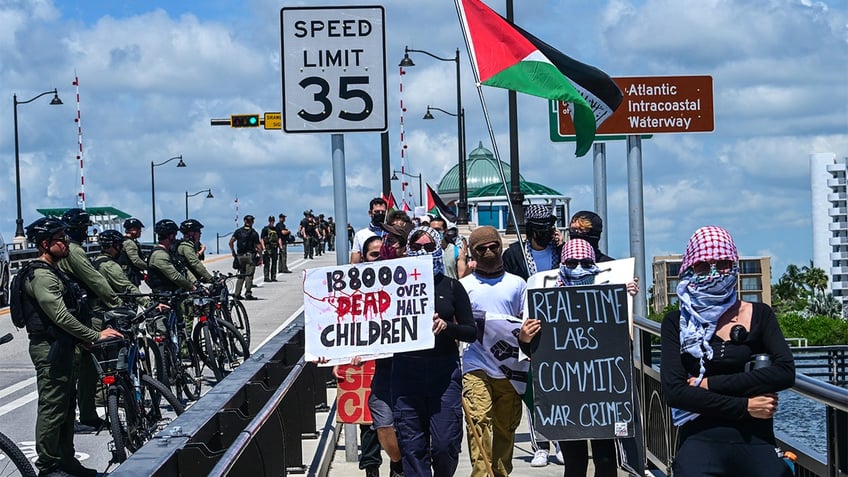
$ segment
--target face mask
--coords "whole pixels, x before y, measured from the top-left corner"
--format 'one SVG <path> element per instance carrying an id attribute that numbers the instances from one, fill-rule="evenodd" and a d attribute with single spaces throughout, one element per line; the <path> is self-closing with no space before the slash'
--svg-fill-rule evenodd
<path id="1" fill-rule="evenodd" d="M 382 212 L 374 212 L 372 215 L 371 223 L 375 225 L 379 225 L 385 222 L 386 213 Z"/>
<path id="2" fill-rule="evenodd" d="M 564 264 L 560 266 L 559 277 L 565 286 L 587 285 L 594 284 L 595 275 L 600 272 L 599 268 L 595 265 L 584 269 L 581 264 L 573 268 L 567 268 Z"/>
<path id="3" fill-rule="evenodd" d="M 553 234 L 554 234 L 553 230 L 549 228 L 549 229 L 535 231 L 534 234 L 535 242 L 539 245 L 544 247 L 548 246 L 551 242 L 553 238 Z"/>
<path id="4" fill-rule="evenodd" d="M 380 257 L 382 260 L 393 259 L 398 257 L 398 253 L 396 248 L 385 243 L 382 243 L 380 250 Z"/>

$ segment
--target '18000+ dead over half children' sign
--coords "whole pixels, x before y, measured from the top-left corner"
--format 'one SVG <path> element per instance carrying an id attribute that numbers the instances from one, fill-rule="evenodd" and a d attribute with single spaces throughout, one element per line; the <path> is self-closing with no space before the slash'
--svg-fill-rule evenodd
<path id="1" fill-rule="evenodd" d="M 432 327 L 434 309 L 433 268 L 431 256 L 410 257 L 388 261 L 334 266 L 306 270 L 304 281 L 305 358 L 312 361 L 320 357 L 327 358 L 329 364 L 345 364 L 354 356 L 369 357 L 385 356 L 400 352 L 433 348 L 434 342 Z"/>
<path id="2" fill-rule="evenodd" d="M 529 290 L 528 305 L 530 316 L 540 320 L 542 326 L 538 348 L 533 351 L 531 362 L 534 396 L 534 421 L 537 431 L 552 440 L 628 437 L 633 435 L 634 412 L 631 373 L 632 361 L 628 319 L 627 295 L 625 285 L 598 285 L 594 286 L 561 287 Z"/>

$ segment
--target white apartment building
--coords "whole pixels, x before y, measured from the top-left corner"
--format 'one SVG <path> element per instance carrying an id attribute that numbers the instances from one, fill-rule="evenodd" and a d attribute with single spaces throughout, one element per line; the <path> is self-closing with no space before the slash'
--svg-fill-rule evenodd
<path id="1" fill-rule="evenodd" d="M 813 262 L 815 266 L 824 270 L 829 277 L 831 291 L 836 298 L 845 303 L 848 296 L 848 185 L 845 181 L 848 177 L 848 156 L 838 160 L 835 153 L 815 153 L 810 155 L 810 163 L 813 246 Z"/>

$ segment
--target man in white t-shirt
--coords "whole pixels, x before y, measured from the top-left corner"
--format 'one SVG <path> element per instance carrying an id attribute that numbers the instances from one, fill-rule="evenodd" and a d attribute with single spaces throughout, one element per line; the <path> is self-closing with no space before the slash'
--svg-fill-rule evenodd
<path id="1" fill-rule="evenodd" d="M 387 204 L 385 200 L 379 197 L 371 200 L 369 204 L 369 212 L 370 221 L 367 227 L 360 230 L 355 233 L 351 248 L 350 263 L 353 264 L 362 262 L 362 247 L 365 241 L 370 237 L 376 235 L 382 237 L 385 233 L 381 226 L 385 221 L 387 209 Z"/>
<path id="2" fill-rule="evenodd" d="M 526 282 L 520 277 L 504 271 L 502 256 L 502 241 L 498 231 L 489 225 L 475 228 L 469 238 L 469 250 L 477 265 L 473 272 L 460 280 L 470 299 L 478 331 L 478 339 L 469 345 L 462 355 L 463 385 L 463 398 L 468 406 L 467 413 L 476 433 L 469 428 L 468 436 L 479 435 L 481 440 L 469 438 L 469 453 L 472 465 L 471 477 L 483 477 L 487 475 L 486 460 L 490 462 L 495 477 L 507 477 L 511 472 L 515 432 L 522 415 L 522 396 L 525 390 L 529 361 L 518 362 L 518 341 L 517 336 L 526 299 Z"/>

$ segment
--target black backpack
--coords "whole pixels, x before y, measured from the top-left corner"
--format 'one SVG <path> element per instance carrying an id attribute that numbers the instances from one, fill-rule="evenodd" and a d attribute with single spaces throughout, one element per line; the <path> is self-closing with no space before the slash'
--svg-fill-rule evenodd
<path id="1" fill-rule="evenodd" d="M 66 303 L 66 305 L 73 314 L 85 306 L 85 302 L 84 293 L 77 284 L 71 281 L 68 276 L 55 267 L 41 260 L 31 260 L 22 266 L 14 276 L 10 285 L 10 315 L 13 323 L 17 328 L 22 329 L 26 327 L 27 321 L 27 315 L 24 302 L 26 294 L 24 287 L 26 282 L 30 281 L 36 268 L 48 269 L 54 272 L 60 279 L 63 283 L 66 289 L 72 293 L 74 303 Z M 43 325 L 47 326 L 49 324 L 45 323 Z"/>

